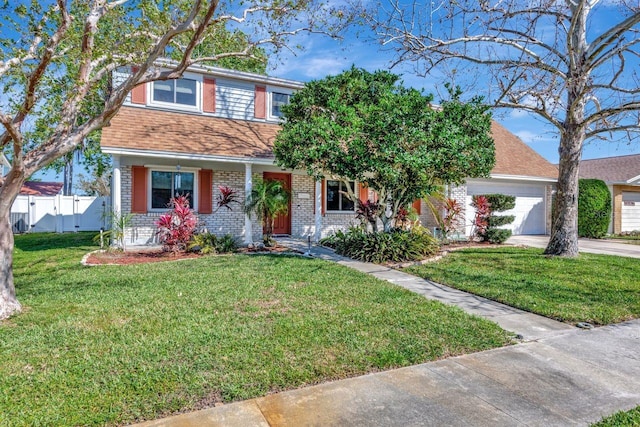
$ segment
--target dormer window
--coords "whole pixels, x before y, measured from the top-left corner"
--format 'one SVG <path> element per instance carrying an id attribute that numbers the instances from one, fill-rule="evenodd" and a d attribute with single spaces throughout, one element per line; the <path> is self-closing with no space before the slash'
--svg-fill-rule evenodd
<path id="1" fill-rule="evenodd" d="M 283 106 L 289 104 L 290 95 L 285 93 L 273 92 L 271 94 L 271 117 L 282 117 L 283 115 L 281 108 Z"/>
<path id="2" fill-rule="evenodd" d="M 152 94 L 154 102 L 159 102 L 197 107 L 197 82 L 191 79 L 181 78 L 183 79 L 178 79 L 162 81 L 157 81 L 153 82 L 153 87 Z"/>

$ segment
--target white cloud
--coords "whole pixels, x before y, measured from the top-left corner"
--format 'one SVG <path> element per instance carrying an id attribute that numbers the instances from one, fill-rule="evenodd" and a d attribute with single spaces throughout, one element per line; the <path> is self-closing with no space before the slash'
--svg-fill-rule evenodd
<path id="1" fill-rule="evenodd" d="M 510 114 L 510 118 L 517 119 L 527 117 L 529 114 L 530 113 L 525 110 L 519 109 L 513 109 Z"/>

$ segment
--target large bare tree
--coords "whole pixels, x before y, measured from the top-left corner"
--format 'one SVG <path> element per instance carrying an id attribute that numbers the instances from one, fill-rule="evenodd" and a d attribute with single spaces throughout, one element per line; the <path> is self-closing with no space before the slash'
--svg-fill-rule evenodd
<path id="1" fill-rule="evenodd" d="M 385 0 L 368 18 L 382 43 L 397 52 L 397 61 L 414 63 L 421 74 L 438 70 L 450 73 L 459 81 L 470 75 L 476 82 L 475 90 L 487 89 L 488 100 L 497 107 L 521 109 L 537 115 L 554 126 L 559 134 L 559 177 L 551 236 L 545 254 L 561 256 L 576 256 L 578 252 L 577 217 L 578 174 L 583 145 L 588 139 L 620 137 L 635 141 L 639 132 L 640 88 L 638 74 L 640 59 L 640 3 L 636 0 L 625 1 L 573 0 L 461 0 L 454 2 L 421 2 L 405 3 L 399 0 Z"/>
<path id="2" fill-rule="evenodd" d="M 11 170 L 0 181 L 0 320 L 22 310 L 16 297 L 12 271 L 14 239 L 10 225 L 10 209 L 25 180 L 37 171 L 71 152 L 88 137 L 95 134 L 113 118 L 134 86 L 151 81 L 179 78 L 190 65 L 202 62 L 217 63 L 226 58 L 264 59 L 264 47 L 273 52 L 287 46 L 293 36 L 301 32 L 334 32 L 346 15 L 314 0 L 295 1 L 275 0 L 222 1 L 218 0 L 59 0 L 51 2 L 5 2 L 0 7 L 0 81 L 3 92 L 0 96 L 0 148 L 11 160 Z M 112 72 L 123 66 L 132 66 L 133 73 L 121 81 L 111 81 Z M 170 56 L 174 61 L 163 61 Z"/>

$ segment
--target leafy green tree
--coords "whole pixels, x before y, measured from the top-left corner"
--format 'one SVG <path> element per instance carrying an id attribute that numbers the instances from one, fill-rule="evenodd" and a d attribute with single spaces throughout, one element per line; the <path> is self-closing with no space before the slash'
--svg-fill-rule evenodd
<path id="1" fill-rule="evenodd" d="M 377 211 L 386 231 L 390 230 L 400 207 L 406 207 L 416 199 L 426 196 L 442 183 L 460 184 L 468 177 L 486 177 L 495 163 L 494 143 L 489 134 L 491 117 L 479 98 L 473 98 L 469 103 L 462 102 L 460 90 L 447 86 L 451 97 L 439 106 L 431 105 L 432 96 L 425 96 L 417 90 L 406 88 L 398 83 L 399 77 L 386 71 L 369 72 L 353 67 L 341 74 L 310 82 L 291 98 L 291 103 L 283 109 L 286 120 L 276 138 L 274 151 L 278 165 L 294 169 L 304 169 L 316 179 L 322 179 L 326 174 L 348 181 L 356 180 L 367 185 L 378 193 L 380 201 L 390 207 Z M 353 201 L 357 199 L 350 186 L 345 185 Z"/>
<path id="2" fill-rule="evenodd" d="M 372 3 L 370 13 L 363 12 L 362 16 L 371 24 L 381 43 L 397 52 L 397 62 L 410 61 L 421 75 L 437 72 L 449 74 L 459 82 L 471 84 L 478 90 L 484 90 L 494 107 L 522 110 L 531 113 L 554 127 L 559 138 L 558 183 L 550 239 L 545 251 L 547 255 L 574 257 L 578 255 L 578 210 L 579 166 L 585 141 L 616 141 L 620 138 L 637 143 L 640 133 L 640 86 L 638 80 L 638 59 L 640 55 L 640 5 L 638 1 L 616 0 L 541 0 L 533 1 L 511 0 L 492 1 L 465 0 L 433 2 L 394 0 L 383 0 Z"/>
<path id="3" fill-rule="evenodd" d="M 194 49 L 193 56 L 202 58 L 214 56 L 220 54 L 220 58 L 202 62 L 203 64 L 241 71 L 266 74 L 267 58 L 266 51 L 252 43 L 248 35 L 238 30 L 228 30 L 225 26 L 226 22 L 213 24 Z M 100 149 L 100 131 L 89 136 L 72 152 L 51 163 L 47 168 L 63 174 L 64 179 L 63 194 L 72 195 L 74 184 L 74 160 L 99 181 L 104 181 L 107 177 L 111 164 L 111 157 L 102 153 Z M 169 51 L 169 56 L 176 61 L 180 61 L 182 52 L 179 48 Z M 239 56 L 235 55 L 224 56 L 224 53 L 246 52 L 246 56 Z M 179 36 L 184 45 L 188 40 L 189 34 Z M 105 87 L 102 92 L 109 89 Z"/>
<path id="4" fill-rule="evenodd" d="M 263 240 L 266 245 L 271 245 L 273 242 L 272 237 L 275 218 L 279 215 L 287 213 L 289 208 L 290 193 L 285 188 L 282 182 L 275 180 L 259 180 L 253 183 L 252 189 L 245 203 L 245 212 L 249 214 L 253 213 L 263 224 L 264 233 Z"/>
<path id="5" fill-rule="evenodd" d="M 21 307 L 16 297 L 12 271 L 14 241 L 9 222 L 10 209 L 25 180 L 37 171 L 70 154 L 90 138 L 97 138 L 97 134 L 116 114 L 133 88 L 141 83 L 179 78 L 189 66 L 198 63 L 219 63 L 237 58 L 262 59 L 260 47 L 271 47 L 270 53 L 287 46 L 298 32 L 327 32 L 341 29 L 338 20 L 349 16 L 314 0 L 292 2 L 284 0 L 232 2 L 205 0 L 58 0 L 44 2 L 0 2 L 0 127 L 0 151 L 11 156 L 11 168 L 8 174 L 0 179 L 0 320 L 20 311 Z M 134 72 L 120 80 L 112 79 L 113 73 L 123 67 L 133 67 Z M 203 41 L 216 49 L 198 49 Z M 227 23 L 238 30 L 224 32 Z M 245 31 L 245 36 L 239 37 L 239 31 Z"/>

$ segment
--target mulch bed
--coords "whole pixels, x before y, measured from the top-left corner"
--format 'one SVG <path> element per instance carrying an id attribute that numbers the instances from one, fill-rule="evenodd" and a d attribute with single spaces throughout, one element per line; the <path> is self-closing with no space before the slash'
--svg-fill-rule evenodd
<path id="1" fill-rule="evenodd" d="M 99 251 L 90 253 L 84 260 L 84 264 L 89 265 L 124 265 L 170 261 L 195 258 L 203 256 L 194 252 L 178 253 L 168 252 L 160 250 L 146 250 L 144 251 Z"/>
<path id="2" fill-rule="evenodd" d="M 125 265 L 171 261 L 199 258 L 205 255 L 192 252 L 178 252 L 176 253 L 165 251 L 161 249 L 148 249 L 137 251 L 121 251 L 113 250 L 92 252 L 83 258 L 82 263 L 86 265 Z M 267 247 L 259 249 L 251 249 L 244 247 L 239 248 L 237 252 L 244 254 L 298 254 L 301 252 L 282 246 L 275 247 Z"/>

